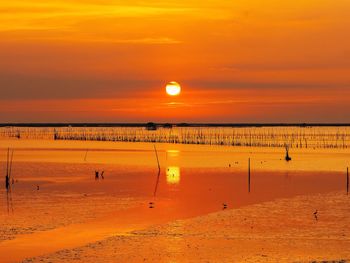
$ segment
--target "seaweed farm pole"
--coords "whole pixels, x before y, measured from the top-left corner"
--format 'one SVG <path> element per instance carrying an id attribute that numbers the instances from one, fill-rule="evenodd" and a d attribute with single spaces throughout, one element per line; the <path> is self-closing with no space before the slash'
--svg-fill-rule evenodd
<path id="1" fill-rule="evenodd" d="M 346 179 L 347 187 L 347 196 L 349 193 L 349 167 L 347 167 L 347 181 Z"/>
<path id="2" fill-rule="evenodd" d="M 160 170 L 158 170 L 157 178 L 154 191 L 154 198 L 156 195 L 159 183 L 160 175 Z"/>
<path id="3" fill-rule="evenodd" d="M 10 162 L 9 158 L 10 154 L 9 153 L 9 149 L 8 147 L 7 153 L 7 157 L 6 172 L 5 181 L 5 185 L 7 192 L 9 189 L 9 160 Z"/>
<path id="4" fill-rule="evenodd" d="M 86 162 L 88 151 L 90 149 L 87 149 L 85 154 L 84 161 Z"/>
<path id="5" fill-rule="evenodd" d="M 9 170 L 8 175 L 9 183 L 11 179 L 12 169 L 13 157 L 14 151 L 12 148 L 11 155 L 9 163 Z M 10 184 L 11 186 L 11 183 Z"/>
<path id="6" fill-rule="evenodd" d="M 156 156 L 158 166 L 159 172 L 160 170 L 160 165 L 157 151 L 156 147 L 154 144 L 154 148 Z"/>
<path id="7" fill-rule="evenodd" d="M 248 191 L 250 194 L 250 183 L 251 179 L 250 166 L 250 157 L 248 160 Z"/>
<path id="8" fill-rule="evenodd" d="M 7 150 L 7 161 L 6 172 L 6 176 L 8 176 L 9 172 L 9 147 Z"/>

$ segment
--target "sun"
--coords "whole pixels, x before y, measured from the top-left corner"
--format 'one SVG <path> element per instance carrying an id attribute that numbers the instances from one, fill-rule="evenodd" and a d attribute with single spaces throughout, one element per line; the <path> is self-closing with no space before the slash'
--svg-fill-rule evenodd
<path id="1" fill-rule="evenodd" d="M 172 82 L 167 83 L 166 87 L 166 91 L 168 95 L 172 96 L 176 96 L 180 94 L 181 90 L 181 86 L 176 82 L 174 81 L 170 81 Z"/>

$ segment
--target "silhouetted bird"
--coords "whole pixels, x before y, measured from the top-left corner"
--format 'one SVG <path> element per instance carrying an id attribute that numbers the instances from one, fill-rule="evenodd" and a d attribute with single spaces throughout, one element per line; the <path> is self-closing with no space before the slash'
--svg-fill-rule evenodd
<path id="1" fill-rule="evenodd" d="M 149 202 L 149 208 L 154 208 L 154 203 L 153 202 Z"/>
<path id="2" fill-rule="evenodd" d="M 318 215 L 317 217 L 318 211 L 317 209 L 313 214 L 314 214 L 315 220 L 318 220 Z"/>
<path id="3" fill-rule="evenodd" d="M 39 190 L 40 189 L 38 184 L 37 186 L 37 190 Z"/>
<path id="4" fill-rule="evenodd" d="M 227 204 L 225 203 L 223 203 L 223 209 L 227 209 Z"/>

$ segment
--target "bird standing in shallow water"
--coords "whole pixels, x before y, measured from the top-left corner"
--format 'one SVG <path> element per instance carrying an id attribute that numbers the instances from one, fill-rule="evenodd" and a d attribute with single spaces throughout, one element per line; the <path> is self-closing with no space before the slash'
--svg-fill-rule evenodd
<path id="1" fill-rule="evenodd" d="M 318 211 L 317 209 L 314 213 L 315 220 L 317 221 L 318 219 L 318 215 L 317 217 Z"/>

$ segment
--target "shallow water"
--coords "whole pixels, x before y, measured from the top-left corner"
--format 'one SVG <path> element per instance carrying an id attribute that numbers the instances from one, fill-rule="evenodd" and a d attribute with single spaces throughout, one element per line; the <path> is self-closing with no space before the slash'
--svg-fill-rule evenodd
<path id="1" fill-rule="evenodd" d="M 178 219 L 193 217 L 225 209 L 234 209 L 239 207 L 302 194 L 325 193 L 336 190 L 345 190 L 345 174 L 338 172 L 287 170 L 280 169 L 285 164 L 277 156 L 261 153 L 253 158 L 249 190 L 247 168 L 243 169 L 243 160 L 251 154 L 247 152 L 240 153 L 240 158 L 232 157 L 237 160 L 221 166 L 215 163 L 221 156 L 219 151 L 209 152 L 200 150 L 185 152 L 172 148 L 165 150 L 161 162 L 161 170 L 159 174 L 152 150 L 125 149 L 118 151 L 103 150 L 97 143 L 98 150 L 91 151 L 85 160 L 86 151 L 66 149 L 62 144 L 60 150 L 51 149 L 49 144 L 46 149 L 35 150 L 27 148 L 23 150 L 16 149 L 13 167 L 13 176 L 15 180 L 11 193 L 0 189 L 0 255 L 7 255 L 1 252 L 14 252 L 11 256 L 3 256 L 2 261 L 7 262 L 54 251 L 65 248 L 74 247 L 105 238 L 116 233 L 126 233 L 133 230 L 142 229 L 155 224 L 160 224 Z M 208 158 L 208 156 L 216 156 L 210 160 L 214 163 L 201 167 L 191 167 L 184 158 L 188 157 L 194 159 Z M 280 162 L 280 167 L 274 171 L 266 169 L 273 162 Z M 95 180 L 95 170 L 104 171 L 104 179 Z M 117 163 L 100 161 L 106 159 L 111 160 L 116 159 Z M 123 159 L 129 159 L 126 165 L 119 164 Z M 2 162 L 0 166 L 5 167 L 6 163 Z M 5 148 L 1 158 L 4 159 Z M 222 157 L 227 153 L 223 151 Z"/>
<path id="2" fill-rule="evenodd" d="M 230 168 L 190 168 L 173 165 L 162 168 L 159 174 L 155 167 L 107 165 L 103 164 L 87 164 L 37 163 L 17 162 L 13 174 L 15 181 L 11 195 L 14 203 L 18 210 L 21 210 L 22 202 L 44 198 L 57 197 L 68 198 L 99 196 L 112 196 L 118 198 L 126 198 L 130 200 L 166 200 L 180 202 L 182 207 L 193 203 L 200 209 L 214 209 L 223 203 L 232 204 L 231 207 L 235 207 L 264 201 L 267 199 L 319 192 L 327 192 L 340 189 L 345 186 L 344 181 L 345 177 L 342 173 L 291 171 L 280 172 L 268 171 L 251 171 L 250 190 L 248 184 L 248 172 Z M 104 179 L 95 180 L 95 170 L 104 172 Z M 3 188 L 1 198 L 2 204 L 6 203 L 7 195 Z M 31 204 L 35 207 L 35 201 Z"/>
<path id="3" fill-rule="evenodd" d="M 211 168 L 203 169 L 172 166 L 162 169 L 159 175 L 157 169 L 146 167 L 123 167 L 115 165 L 110 165 L 38 163 L 16 163 L 17 182 L 13 186 L 10 195 L 3 190 L 0 192 L 1 214 L 2 219 L 7 225 L 16 222 L 19 217 L 24 225 L 17 230 L 18 234 L 54 228 L 71 224 L 84 222 L 102 215 L 121 210 L 126 214 L 128 208 L 141 206 L 146 207 L 152 206 L 152 210 L 165 209 L 169 220 L 174 219 L 200 215 L 228 208 L 234 208 L 284 197 L 289 197 L 302 194 L 323 193 L 342 189 L 344 185 L 344 177 L 341 173 L 309 172 L 251 172 L 251 181 L 250 192 L 248 186 L 248 173 L 228 168 Z M 94 173 L 96 169 L 105 171 L 103 179 L 95 180 Z M 9 234 L 9 238 L 2 234 L 2 239 L 15 238 L 14 234 Z M 41 218 L 33 222 L 31 217 Z M 32 231 L 25 231 L 26 227 Z"/>

